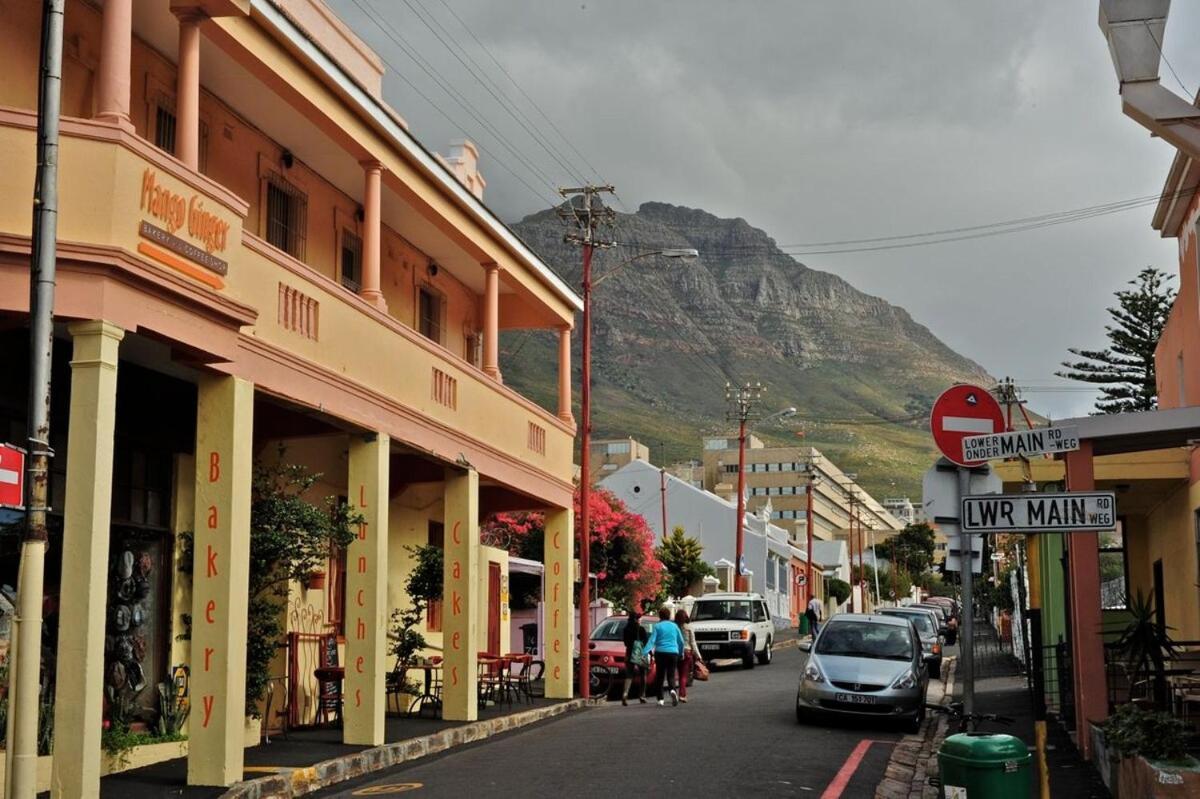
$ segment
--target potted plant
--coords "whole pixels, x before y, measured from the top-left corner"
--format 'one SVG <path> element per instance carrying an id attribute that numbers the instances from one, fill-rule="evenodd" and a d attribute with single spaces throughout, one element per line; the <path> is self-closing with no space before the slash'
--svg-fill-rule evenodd
<path id="1" fill-rule="evenodd" d="M 1117 652 L 1123 656 L 1131 688 L 1152 678 L 1155 706 L 1161 709 L 1168 706 L 1166 673 L 1166 661 L 1175 655 L 1175 645 L 1167 631 L 1173 629 L 1160 623 L 1153 600 L 1145 597 L 1139 589 L 1136 597 L 1126 597 L 1126 603 L 1130 619 L 1114 645 Z"/>
<path id="2" fill-rule="evenodd" d="M 1130 704 L 1119 706 L 1111 717 L 1098 726 L 1101 730 L 1110 767 L 1115 765 L 1119 771 L 1113 780 L 1113 795 L 1126 799 L 1139 799 L 1143 797 L 1187 797 L 1200 795 L 1200 761 L 1185 754 L 1185 744 L 1189 730 L 1187 724 L 1165 712 L 1150 710 Z"/>
<path id="3" fill-rule="evenodd" d="M 308 574 L 304 582 L 307 589 L 312 590 L 323 590 L 326 585 L 326 571 L 323 569 L 316 569 Z"/>

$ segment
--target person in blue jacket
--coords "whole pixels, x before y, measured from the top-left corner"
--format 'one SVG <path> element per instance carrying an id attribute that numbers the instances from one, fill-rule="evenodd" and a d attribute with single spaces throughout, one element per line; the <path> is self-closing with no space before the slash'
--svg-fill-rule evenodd
<path id="1" fill-rule="evenodd" d="M 644 647 L 645 652 L 654 656 L 655 668 L 654 684 L 653 688 L 660 707 L 665 705 L 662 689 L 664 676 L 668 683 L 670 697 L 673 706 L 678 705 L 679 699 L 676 683 L 676 676 L 678 668 L 678 662 L 685 649 L 684 637 L 680 629 L 671 619 L 671 609 L 663 605 L 659 610 L 660 621 L 652 627 L 649 638 Z"/>

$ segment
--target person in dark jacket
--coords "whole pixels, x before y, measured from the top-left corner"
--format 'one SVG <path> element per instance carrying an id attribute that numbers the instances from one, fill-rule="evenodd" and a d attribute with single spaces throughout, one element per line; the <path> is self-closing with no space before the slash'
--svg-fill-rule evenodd
<path id="1" fill-rule="evenodd" d="M 640 676 L 641 680 L 641 694 L 637 697 L 640 703 L 646 703 L 646 656 L 643 652 L 641 665 L 633 662 L 635 642 L 640 643 L 643 647 L 649 638 L 648 632 L 640 623 L 641 613 L 632 609 L 623 632 L 623 638 L 625 646 L 625 675 L 622 696 L 622 705 L 626 707 L 630 689 L 634 680 Z"/>

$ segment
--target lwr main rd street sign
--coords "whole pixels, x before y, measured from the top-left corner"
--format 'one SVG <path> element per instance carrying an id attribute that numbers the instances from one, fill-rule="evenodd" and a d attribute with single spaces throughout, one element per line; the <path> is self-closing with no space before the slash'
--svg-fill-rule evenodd
<path id="1" fill-rule="evenodd" d="M 1074 451 L 1080 448 L 1077 429 L 1072 427 L 1061 428 L 1050 427 L 1007 433 L 999 433 L 965 437 L 962 442 L 964 461 L 984 461 L 1042 454 Z"/>
<path id="2" fill-rule="evenodd" d="M 1108 531 L 1116 530 L 1115 496 L 1114 492 L 1069 492 L 1065 493 L 967 496 L 963 498 L 960 522 L 962 531 L 971 533 L 1042 532 L 1052 533 Z"/>

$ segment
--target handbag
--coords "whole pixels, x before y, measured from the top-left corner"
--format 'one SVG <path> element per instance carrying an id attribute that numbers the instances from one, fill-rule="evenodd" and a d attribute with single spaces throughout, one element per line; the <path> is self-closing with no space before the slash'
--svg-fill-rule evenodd
<path id="1" fill-rule="evenodd" d="M 648 659 L 645 653 L 642 641 L 635 641 L 631 647 L 630 662 L 633 666 L 644 667 L 648 666 Z"/>
<path id="2" fill-rule="evenodd" d="M 696 681 L 709 681 L 709 670 L 702 660 L 696 660 L 693 669 L 693 676 Z"/>

